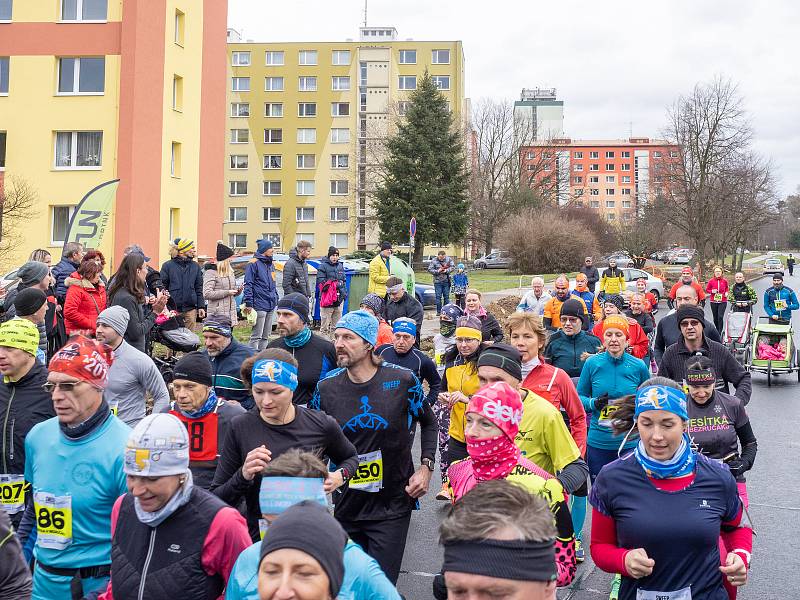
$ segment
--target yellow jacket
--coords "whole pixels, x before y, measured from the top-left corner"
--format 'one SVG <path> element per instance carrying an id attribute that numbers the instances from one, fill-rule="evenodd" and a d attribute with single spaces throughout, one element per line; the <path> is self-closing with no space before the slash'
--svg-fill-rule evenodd
<path id="1" fill-rule="evenodd" d="M 616 295 L 621 294 L 625 289 L 625 280 L 624 275 L 620 270 L 620 275 L 617 277 L 613 277 L 607 276 L 608 270 L 606 270 L 601 278 L 600 283 L 599 291 L 603 292 L 607 295 L 613 294 Z"/>
<path id="2" fill-rule="evenodd" d="M 453 392 L 459 391 L 469 398 L 481 388 L 476 367 L 472 364 L 459 364 L 446 369 L 443 383 L 446 383 L 446 392 Z M 467 404 L 462 402 L 456 402 L 451 409 L 449 431 L 449 435 L 460 442 L 465 443 L 465 417 Z"/>
<path id="3" fill-rule="evenodd" d="M 383 298 L 387 295 L 386 281 L 390 278 L 390 273 L 383 256 L 379 253 L 371 260 L 369 267 L 369 274 L 368 293 L 374 293 Z"/>

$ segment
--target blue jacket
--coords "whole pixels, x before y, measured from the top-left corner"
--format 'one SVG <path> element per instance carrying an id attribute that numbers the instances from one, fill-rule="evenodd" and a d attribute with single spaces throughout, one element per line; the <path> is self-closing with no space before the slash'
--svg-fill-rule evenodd
<path id="1" fill-rule="evenodd" d="M 337 599 L 342 600 L 400 600 L 400 595 L 385 575 L 376 561 L 371 557 L 356 543 L 348 539 L 343 555 L 344 563 L 344 578 Z M 242 552 L 236 561 L 229 577 L 225 595 L 225 600 L 258 600 L 258 569 L 261 543 L 257 542 Z"/>
<path id="2" fill-rule="evenodd" d="M 256 252 L 252 261 L 248 263 L 245 272 L 243 299 L 243 305 L 259 311 L 269 312 L 274 310 L 278 301 L 278 294 L 274 276 L 275 269 L 272 257 L 268 257 Z"/>
<path id="3" fill-rule="evenodd" d="M 224 350 L 214 357 L 208 356 L 207 350 L 202 351 L 208 357 L 212 367 L 212 376 L 213 384 L 216 394 L 219 398 L 240 403 L 242 407 L 248 410 L 254 406 L 254 401 L 251 393 L 244 384 L 241 374 L 242 361 L 255 354 L 256 350 L 233 339 Z"/>
<path id="4" fill-rule="evenodd" d="M 591 328 L 591 325 L 594 321 L 594 315 L 593 310 L 595 294 L 588 290 L 582 292 L 574 289 L 570 292 L 572 296 L 580 298 L 584 303 L 586 307 L 588 312 L 589 328 Z"/>
<path id="5" fill-rule="evenodd" d="M 62 258 L 61 261 L 52 268 L 51 273 L 55 280 L 55 289 L 56 297 L 63 305 L 67 291 L 65 284 L 65 279 L 78 269 L 79 264 L 71 261 L 66 258 Z"/>
<path id="6" fill-rule="evenodd" d="M 203 276 L 201 268 L 193 259 L 181 258 L 176 257 L 167 261 L 162 265 L 160 273 L 164 287 L 169 291 L 170 297 L 179 312 L 183 312 L 195 309 L 204 308 L 206 303 L 203 294 Z"/>
<path id="7" fill-rule="evenodd" d="M 322 284 L 328 281 L 337 281 L 340 292 L 344 295 L 346 278 L 342 262 L 340 261 L 335 264 L 331 263 L 329 257 L 327 257 L 320 260 L 317 268 L 316 283 L 316 288 L 318 292 Z"/>
<path id="8" fill-rule="evenodd" d="M 794 291 L 787 287 L 783 286 L 782 288 L 778 289 L 771 287 L 766 290 L 764 296 L 764 307 L 765 311 L 770 318 L 774 315 L 777 315 L 779 319 L 786 320 L 791 320 L 791 312 L 799 309 L 798 300 Z M 775 309 L 775 300 L 780 300 L 786 303 L 786 308 L 779 311 Z"/>
<path id="9" fill-rule="evenodd" d="M 602 344 L 599 338 L 585 331 L 581 331 L 573 336 L 568 336 L 560 330 L 553 333 L 548 341 L 544 354 L 548 363 L 565 371 L 571 377 L 580 377 L 585 362 L 580 358 L 583 352 L 594 354 Z"/>

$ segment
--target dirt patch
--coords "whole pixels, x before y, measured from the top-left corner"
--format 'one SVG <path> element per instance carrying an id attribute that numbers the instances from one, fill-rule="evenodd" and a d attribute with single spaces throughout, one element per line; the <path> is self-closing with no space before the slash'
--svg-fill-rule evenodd
<path id="1" fill-rule="evenodd" d="M 513 295 L 511 296 L 506 296 L 490 303 L 486 308 L 487 312 L 491 313 L 498 321 L 502 327 L 504 327 L 506 319 L 509 315 L 515 312 L 517 306 L 521 300 L 520 296 Z"/>

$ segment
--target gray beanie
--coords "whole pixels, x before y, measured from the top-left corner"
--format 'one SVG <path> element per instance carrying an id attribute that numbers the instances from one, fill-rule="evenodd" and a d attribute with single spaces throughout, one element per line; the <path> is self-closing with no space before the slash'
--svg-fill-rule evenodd
<path id="1" fill-rule="evenodd" d="M 102 323 L 111 327 L 120 335 L 124 335 L 127 329 L 130 318 L 129 312 L 121 306 L 115 305 L 104 310 L 98 315 L 97 320 L 98 323 Z"/>
<path id="2" fill-rule="evenodd" d="M 21 281 L 21 285 L 24 287 L 28 287 L 39 283 L 49 274 L 50 270 L 48 266 L 45 263 L 36 261 L 28 261 L 17 271 L 17 276 Z"/>
<path id="3" fill-rule="evenodd" d="M 146 416 L 140 421 L 129 435 L 124 457 L 124 472 L 129 475 L 145 477 L 158 477 L 185 474 L 189 469 L 189 442 L 187 429 L 176 416 L 168 413 L 159 413 Z"/>

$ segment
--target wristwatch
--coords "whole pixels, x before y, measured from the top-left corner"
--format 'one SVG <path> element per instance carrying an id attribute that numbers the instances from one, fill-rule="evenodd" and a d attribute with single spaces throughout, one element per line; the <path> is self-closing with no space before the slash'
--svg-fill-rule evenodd
<path id="1" fill-rule="evenodd" d="M 428 468 L 432 473 L 435 469 L 435 465 L 433 460 L 429 458 L 422 458 L 421 460 L 421 464 Z"/>

